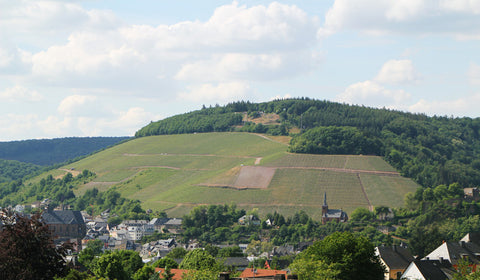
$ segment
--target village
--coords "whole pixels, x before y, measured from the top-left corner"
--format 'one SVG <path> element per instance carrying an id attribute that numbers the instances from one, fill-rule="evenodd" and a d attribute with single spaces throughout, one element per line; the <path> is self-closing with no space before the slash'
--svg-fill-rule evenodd
<path id="1" fill-rule="evenodd" d="M 59 207 L 53 210 L 47 210 L 43 212 L 42 219 L 52 231 L 56 244 L 68 241 L 75 245 L 69 255 L 69 260 L 74 263 L 78 263 L 77 257 L 79 252 L 91 241 L 100 240 L 103 247 L 101 251 L 130 250 L 138 252 L 144 263 L 152 263 L 163 258 L 176 248 L 182 248 L 188 251 L 195 249 L 202 248 L 198 242 L 191 240 L 187 243 L 180 243 L 177 238 L 182 232 L 182 218 L 154 218 L 150 220 L 125 220 L 114 226 L 110 226 L 107 222 L 110 216 L 110 211 L 105 211 L 97 216 L 92 216 L 84 211 L 66 210 Z M 456 242 L 445 242 L 421 259 L 412 255 L 405 244 L 376 246 L 375 251 L 385 269 L 385 279 L 451 279 L 463 265 L 475 272 L 480 267 L 480 232 L 471 232 Z M 233 245 L 217 244 L 211 244 L 219 248 L 238 246 L 242 251 L 243 257 L 228 257 L 223 260 L 226 267 L 231 267 L 240 272 L 239 279 L 296 279 L 287 266 L 281 269 L 270 269 L 271 258 L 289 255 L 293 257 L 313 243 L 303 243 L 305 244 L 276 246 L 269 251 L 256 255 L 247 253 L 248 244 L 237 244 Z M 345 223 L 348 219 L 347 214 L 339 209 L 329 209 L 325 192 L 322 208 L 324 224 L 328 222 Z M 251 224 L 259 226 L 261 222 L 258 217 L 251 215 L 245 215 L 237 220 L 238 225 L 247 226 Z M 479 196 L 477 188 L 464 188 L 465 198 L 478 200 Z M 166 233 L 170 238 L 141 243 L 142 239 L 159 233 Z M 264 269 L 254 268 L 250 265 L 257 259 L 265 259 Z M 35 208 L 48 207 L 49 200 L 45 199 L 30 206 Z M 186 270 L 173 269 L 171 273 L 182 275 Z M 230 279 L 228 274 L 221 274 L 219 279 Z M 23 211 L 25 206 L 17 206 L 14 211 Z M 176 263 L 181 264 L 182 259 L 175 259 Z M 161 273 L 165 271 L 158 267 L 157 272 Z M 264 221 L 271 224 L 271 220 Z"/>

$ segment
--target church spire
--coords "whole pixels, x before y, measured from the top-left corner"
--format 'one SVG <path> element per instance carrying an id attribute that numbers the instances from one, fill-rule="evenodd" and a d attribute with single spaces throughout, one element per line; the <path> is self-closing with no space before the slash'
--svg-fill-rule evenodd
<path id="1" fill-rule="evenodd" d="M 324 199 L 323 206 L 328 206 L 327 203 L 327 196 L 325 191 L 324 194 Z"/>

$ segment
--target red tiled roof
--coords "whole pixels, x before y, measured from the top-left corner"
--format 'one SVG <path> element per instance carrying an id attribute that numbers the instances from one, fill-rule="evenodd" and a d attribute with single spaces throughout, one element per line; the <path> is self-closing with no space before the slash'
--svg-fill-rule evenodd
<path id="1" fill-rule="evenodd" d="M 278 274 L 282 274 L 286 276 L 287 276 L 287 271 L 282 270 L 262 269 L 256 269 L 254 274 L 252 268 L 246 268 L 239 277 L 243 278 L 252 277 L 257 277 L 274 276 Z"/>
<path id="2" fill-rule="evenodd" d="M 174 273 L 173 280 L 181 280 L 184 273 L 185 274 L 187 273 L 191 270 L 179 269 L 170 269 L 171 273 Z M 165 270 L 164 268 L 155 268 L 155 272 L 159 273 L 160 275 L 160 279 L 163 279 L 162 273 L 163 274 Z"/>

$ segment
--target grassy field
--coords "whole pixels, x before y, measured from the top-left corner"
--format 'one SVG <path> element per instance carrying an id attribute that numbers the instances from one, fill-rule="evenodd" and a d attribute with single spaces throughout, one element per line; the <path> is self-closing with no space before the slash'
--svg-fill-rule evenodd
<path id="1" fill-rule="evenodd" d="M 406 193 L 416 189 L 417 185 L 410 180 L 403 178 L 396 174 L 389 176 L 375 174 L 371 172 L 391 172 L 395 170 L 379 157 L 364 156 L 313 155 L 287 153 L 287 137 L 268 138 L 262 135 L 243 133 L 206 133 L 202 134 L 155 136 L 135 139 L 103 151 L 62 168 L 80 170 L 87 169 L 96 173 L 97 177 L 94 182 L 79 188 L 75 193 L 80 194 L 89 188 L 96 187 L 103 191 L 114 185 L 124 197 L 141 200 L 145 209 L 164 210 L 172 217 L 180 217 L 197 205 L 234 203 L 247 210 L 257 208 L 260 214 L 277 211 L 289 216 L 302 209 L 316 218 L 320 219 L 324 193 L 327 193 L 329 207 L 342 209 L 350 212 L 359 207 L 367 207 L 374 205 L 400 206 Z M 238 190 L 233 188 L 244 166 L 264 166 L 274 169 L 274 174 L 266 188 Z"/>

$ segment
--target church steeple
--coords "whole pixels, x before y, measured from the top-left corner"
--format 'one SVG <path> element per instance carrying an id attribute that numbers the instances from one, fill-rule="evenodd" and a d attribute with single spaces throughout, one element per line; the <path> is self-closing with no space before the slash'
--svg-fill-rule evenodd
<path id="1" fill-rule="evenodd" d="M 327 196 L 325 191 L 324 193 L 324 201 L 322 207 L 322 215 L 326 214 L 328 211 Z"/>

